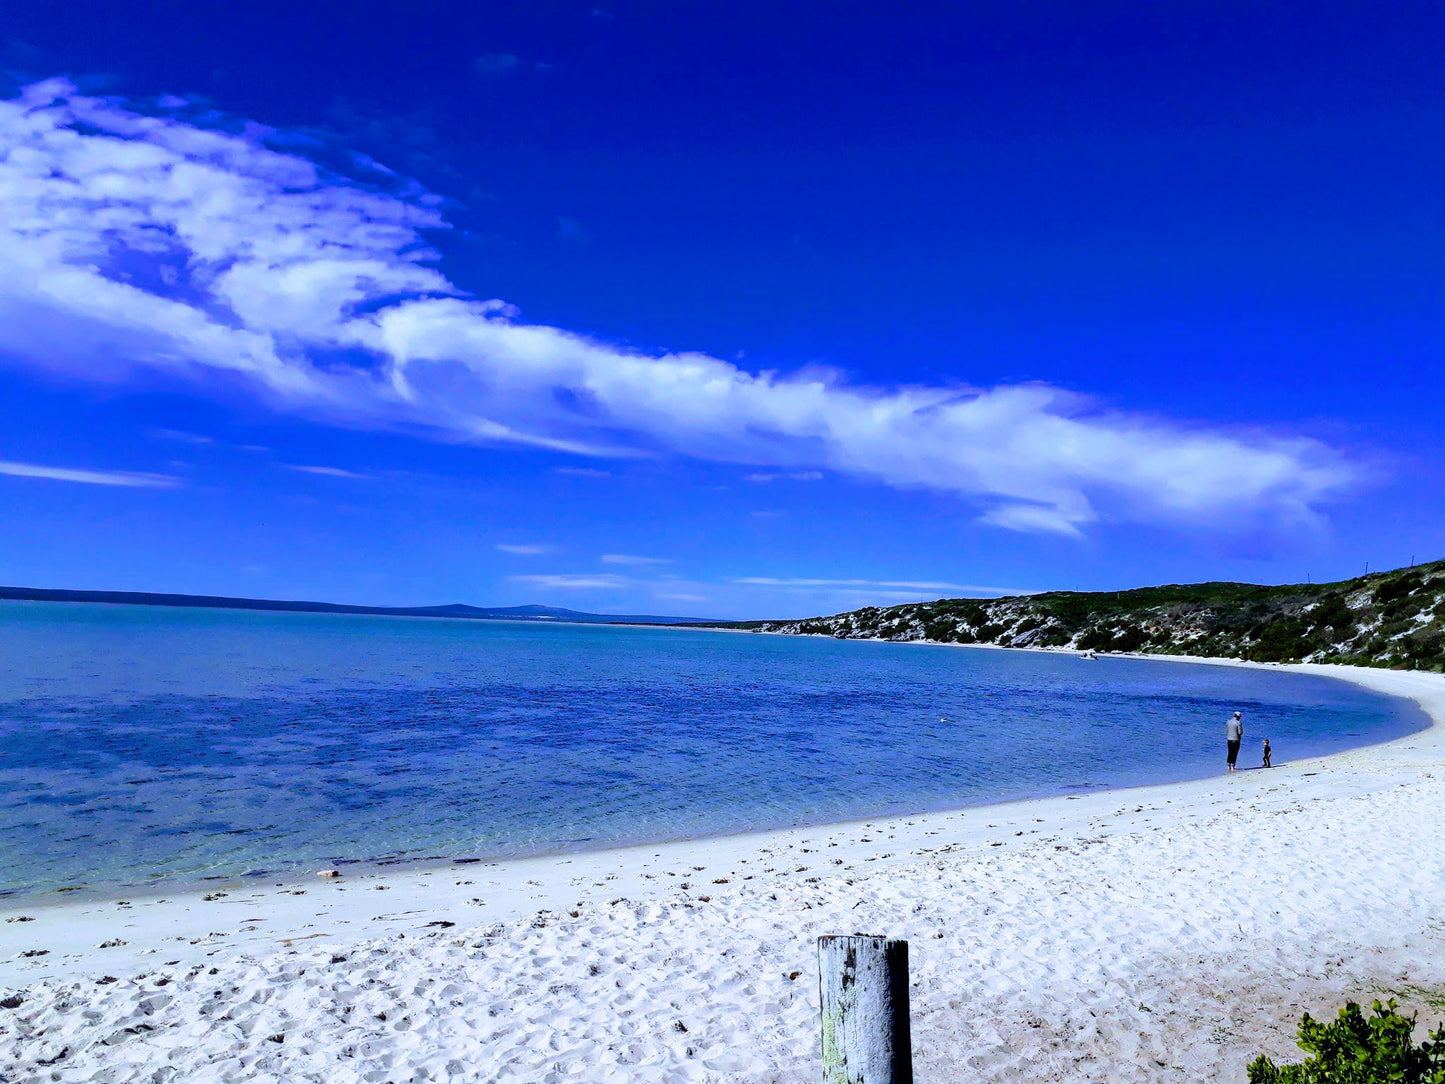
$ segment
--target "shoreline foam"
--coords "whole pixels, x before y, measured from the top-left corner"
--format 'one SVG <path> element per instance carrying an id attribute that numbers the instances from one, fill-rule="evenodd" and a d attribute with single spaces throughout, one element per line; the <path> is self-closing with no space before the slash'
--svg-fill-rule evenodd
<path id="1" fill-rule="evenodd" d="M 184 1077 L 309 1080 L 428 1079 L 810 1080 L 816 1069 L 811 940 L 819 933 L 867 929 L 914 940 L 914 1028 L 920 1074 L 935 1079 L 996 1079 L 1026 1071 L 1070 1078 L 1241 1079 L 1246 1053 L 1288 1054 L 1300 1007 L 1327 1014 L 1347 995 L 1445 990 L 1445 938 L 1445 858 L 1418 844 L 1445 829 L 1445 677 L 1356 667 L 1272 667 L 1334 676 L 1421 704 L 1433 725 L 1406 737 L 1264 771 L 925 814 L 499 863 L 472 863 L 263 888 L 249 884 L 146 900 L 63 902 L 19 912 L 34 921 L 0 923 L 0 990 L 24 1000 L 0 1013 L 0 1079 L 140 1080 L 169 1063 Z M 360 1017 L 345 1007 L 386 1004 Z M 1210 665 L 1239 662 L 1150 656 Z"/>

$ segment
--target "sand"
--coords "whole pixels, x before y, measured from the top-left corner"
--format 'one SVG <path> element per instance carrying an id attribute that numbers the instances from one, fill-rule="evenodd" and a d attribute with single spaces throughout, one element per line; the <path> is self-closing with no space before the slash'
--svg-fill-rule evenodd
<path id="1" fill-rule="evenodd" d="M 1299 1013 L 1332 1014 L 1344 1000 L 1392 996 L 1437 1022 L 1445 1011 L 1445 676 L 1333 667 L 1305 667 L 1419 701 L 1435 720 L 1432 729 L 1382 746 L 1199 781 L 918 816 L 501 864 L 477 864 L 263 887 L 243 882 L 161 899 L 70 903 L 0 915 L 0 1081 L 26 1081 L 814 1081 L 818 1074 L 814 939 L 822 933 L 873 932 L 910 940 L 915 1055 L 919 1080 L 1243 1081 L 1245 1064 L 1259 1051 L 1289 1056 Z M 1243 763 L 1257 763 L 1257 746 L 1247 742 Z"/>

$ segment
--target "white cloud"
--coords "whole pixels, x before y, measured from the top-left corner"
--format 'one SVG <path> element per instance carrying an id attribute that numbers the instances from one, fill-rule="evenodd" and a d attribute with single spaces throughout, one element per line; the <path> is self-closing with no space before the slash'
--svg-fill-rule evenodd
<path id="1" fill-rule="evenodd" d="M 666 564 L 672 563 L 671 559 L 622 554 L 604 554 L 600 558 L 603 563 L 632 566 L 646 566 Z"/>
<path id="2" fill-rule="evenodd" d="M 754 372 L 700 353 L 646 354 L 524 321 L 503 301 L 472 298 L 442 275 L 421 233 L 445 228 L 436 199 L 378 168 L 369 186 L 335 177 L 296 154 L 276 150 L 278 136 L 254 124 L 228 123 L 175 106 L 163 116 L 146 116 L 119 100 L 84 96 L 62 80 L 32 85 L 0 109 L 0 353 L 93 380 L 141 367 L 185 375 L 220 392 L 241 380 L 275 404 L 337 425 L 412 429 L 446 441 L 509 442 L 596 457 L 673 452 L 794 477 L 829 470 L 876 483 L 952 493 L 971 502 L 984 522 L 1012 530 L 1075 535 L 1100 519 L 1227 527 L 1315 521 L 1321 504 L 1361 479 L 1363 472 L 1336 451 L 1312 439 L 1197 426 L 1111 411 L 1051 386 L 1019 385 L 979 389 L 958 385 L 862 386 L 826 371 Z"/>
<path id="3" fill-rule="evenodd" d="M 287 464 L 281 464 L 288 469 L 294 471 L 320 476 L 360 480 L 369 480 L 372 476 L 365 474 L 345 469 L 327 466 Z"/>
<path id="4" fill-rule="evenodd" d="M 181 479 L 170 475 L 140 472 L 98 470 L 57 467 L 9 461 L 0 461 L 0 474 L 20 477 L 118 487 L 145 488 L 171 488 L 181 484 Z"/>
<path id="5" fill-rule="evenodd" d="M 497 543 L 494 548 L 502 552 L 514 555 L 530 556 L 544 554 L 550 551 L 550 546 L 539 544 L 519 544 Z"/>
<path id="6" fill-rule="evenodd" d="M 823 474 L 819 471 L 814 470 L 810 471 L 768 472 L 757 472 L 746 475 L 744 480 L 757 483 L 768 483 L 777 480 L 813 481 L 822 480 Z"/>
<path id="7" fill-rule="evenodd" d="M 611 472 L 596 468 L 564 466 L 554 468 L 555 473 L 571 476 L 594 478 L 602 478 L 611 477 Z"/>
<path id="8" fill-rule="evenodd" d="M 901 589 L 911 593 L 924 592 L 951 592 L 961 594 L 995 596 L 1032 594 L 1037 592 L 1026 589 L 962 584 L 933 581 L 880 581 L 857 578 L 847 579 L 745 577 L 732 579 L 732 584 L 762 586 L 790 589 L 829 590 L 844 588 L 872 592 L 882 589 Z"/>
<path id="9" fill-rule="evenodd" d="M 581 574 L 540 574 L 511 576 L 511 580 L 545 588 L 560 589 L 618 589 L 632 586 L 632 581 L 625 577 L 607 574 L 583 573 Z"/>
<path id="10" fill-rule="evenodd" d="M 161 428 L 152 428 L 147 431 L 151 436 L 161 439 L 196 445 L 208 445 L 214 443 L 214 439 L 208 436 L 177 430 Z"/>

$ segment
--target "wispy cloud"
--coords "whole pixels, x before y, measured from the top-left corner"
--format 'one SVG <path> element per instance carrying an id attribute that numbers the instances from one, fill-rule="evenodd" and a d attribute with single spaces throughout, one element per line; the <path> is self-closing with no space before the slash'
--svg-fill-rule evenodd
<path id="1" fill-rule="evenodd" d="M 369 480 L 373 477 L 367 474 L 336 467 L 314 465 L 282 464 L 288 470 L 319 476 L 360 480 Z"/>
<path id="2" fill-rule="evenodd" d="M 559 474 L 579 477 L 594 478 L 601 478 L 612 477 L 611 472 L 602 469 L 586 467 L 563 466 L 554 468 L 554 472 Z"/>
<path id="3" fill-rule="evenodd" d="M 746 475 L 744 480 L 756 483 L 768 483 L 778 480 L 809 481 L 821 480 L 824 476 L 821 471 L 811 470 L 807 471 L 767 472 L 756 472 Z"/>
<path id="4" fill-rule="evenodd" d="M 952 592 L 960 594 L 992 596 L 1021 595 L 1038 593 L 1029 589 L 963 584 L 941 581 L 882 581 L 857 578 L 845 579 L 751 577 L 740 577 L 729 581 L 735 584 L 778 588 L 816 590 L 853 589 L 861 591 L 896 590 L 911 592 Z"/>
<path id="5" fill-rule="evenodd" d="M 526 556 L 541 555 L 550 552 L 552 547 L 542 544 L 520 544 L 498 543 L 494 546 L 499 551 L 513 555 Z"/>
<path id="6" fill-rule="evenodd" d="M 9 461 L 0 461 L 0 474 L 19 477 L 118 487 L 145 488 L 172 488 L 182 484 L 180 478 L 174 476 L 154 473 L 58 467 Z"/>
<path id="7" fill-rule="evenodd" d="M 600 558 L 603 563 L 632 566 L 653 566 L 673 563 L 671 559 L 654 557 L 622 554 L 604 554 Z"/>
<path id="8" fill-rule="evenodd" d="M 831 471 L 891 486 L 947 492 L 967 501 L 982 522 L 1008 530 L 1077 535 L 1101 519 L 1186 525 L 1197 530 L 1316 522 L 1321 505 L 1359 482 L 1365 471 L 1336 450 L 1311 439 L 1121 413 L 1055 387 L 1033 384 L 978 388 L 955 384 L 872 387 L 827 371 L 756 372 L 698 352 L 647 354 L 522 320 L 506 302 L 472 297 L 438 271 L 422 233 L 447 228 L 438 200 L 404 178 L 374 168 L 365 185 L 341 180 L 287 149 L 298 144 L 264 128 L 181 107 L 150 116 L 118 99 L 85 96 L 63 80 L 32 84 L 0 111 L 0 297 L 0 352 L 82 378 L 111 379 L 131 368 L 161 369 L 225 389 L 247 380 L 273 405 L 346 426 L 403 428 L 441 440 L 514 443 L 597 457 L 673 452 L 774 474 Z M 520 63 L 509 53 L 478 58 L 481 74 L 502 75 Z"/>
<path id="9" fill-rule="evenodd" d="M 162 428 L 153 428 L 146 431 L 152 436 L 161 439 L 195 445 L 209 445 L 214 443 L 214 438 L 207 436 L 178 430 Z"/>
<path id="10" fill-rule="evenodd" d="M 540 574 L 511 576 L 511 580 L 545 588 L 558 589 L 617 589 L 629 587 L 633 582 L 626 577 L 608 574 L 580 573 L 578 574 Z"/>

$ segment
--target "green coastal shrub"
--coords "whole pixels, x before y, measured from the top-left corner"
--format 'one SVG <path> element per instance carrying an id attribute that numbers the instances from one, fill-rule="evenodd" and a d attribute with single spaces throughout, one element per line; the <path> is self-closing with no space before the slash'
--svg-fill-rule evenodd
<path id="1" fill-rule="evenodd" d="M 1255 628 L 1256 641 L 1246 657 L 1256 661 L 1274 662 L 1295 660 L 1309 653 L 1311 645 L 1305 636 L 1305 627 L 1301 621 L 1292 617 L 1284 617 Z"/>
<path id="2" fill-rule="evenodd" d="M 1384 1005 L 1375 1000 L 1368 1019 L 1355 1002 L 1347 1003 L 1334 1023 L 1320 1023 L 1305 1013 L 1298 1028 L 1298 1044 L 1309 1056 L 1301 1063 L 1279 1066 L 1262 1054 L 1247 1067 L 1248 1084 L 1445 1084 L 1445 1028 L 1434 1030 L 1427 1040 L 1417 1045 L 1411 1040 L 1416 1018 L 1397 1014 L 1394 999 Z"/>
<path id="3" fill-rule="evenodd" d="M 1374 595 L 1376 605 L 1384 605 L 1408 595 L 1419 589 L 1423 584 L 1422 577 L 1416 573 L 1408 573 L 1388 581 L 1376 588 Z"/>
<path id="4" fill-rule="evenodd" d="M 923 627 L 924 634 L 927 639 L 939 642 L 954 642 L 957 635 L 955 620 L 939 618 L 926 622 Z"/>
<path id="5" fill-rule="evenodd" d="M 1333 639 L 1344 639 L 1353 634 L 1357 627 L 1354 614 L 1341 594 L 1333 594 L 1326 597 L 1309 616 L 1316 626 L 1331 630 L 1334 634 Z"/>
<path id="6" fill-rule="evenodd" d="M 1114 636 L 1108 650 L 1127 652 L 1137 651 L 1144 646 L 1147 640 L 1147 635 L 1144 630 L 1136 626 L 1126 626 L 1118 631 Z"/>
<path id="7" fill-rule="evenodd" d="M 1409 640 L 1404 644 L 1405 658 L 1408 666 L 1413 669 L 1438 670 L 1445 666 L 1445 632 L 1434 632 L 1420 635 Z"/>

